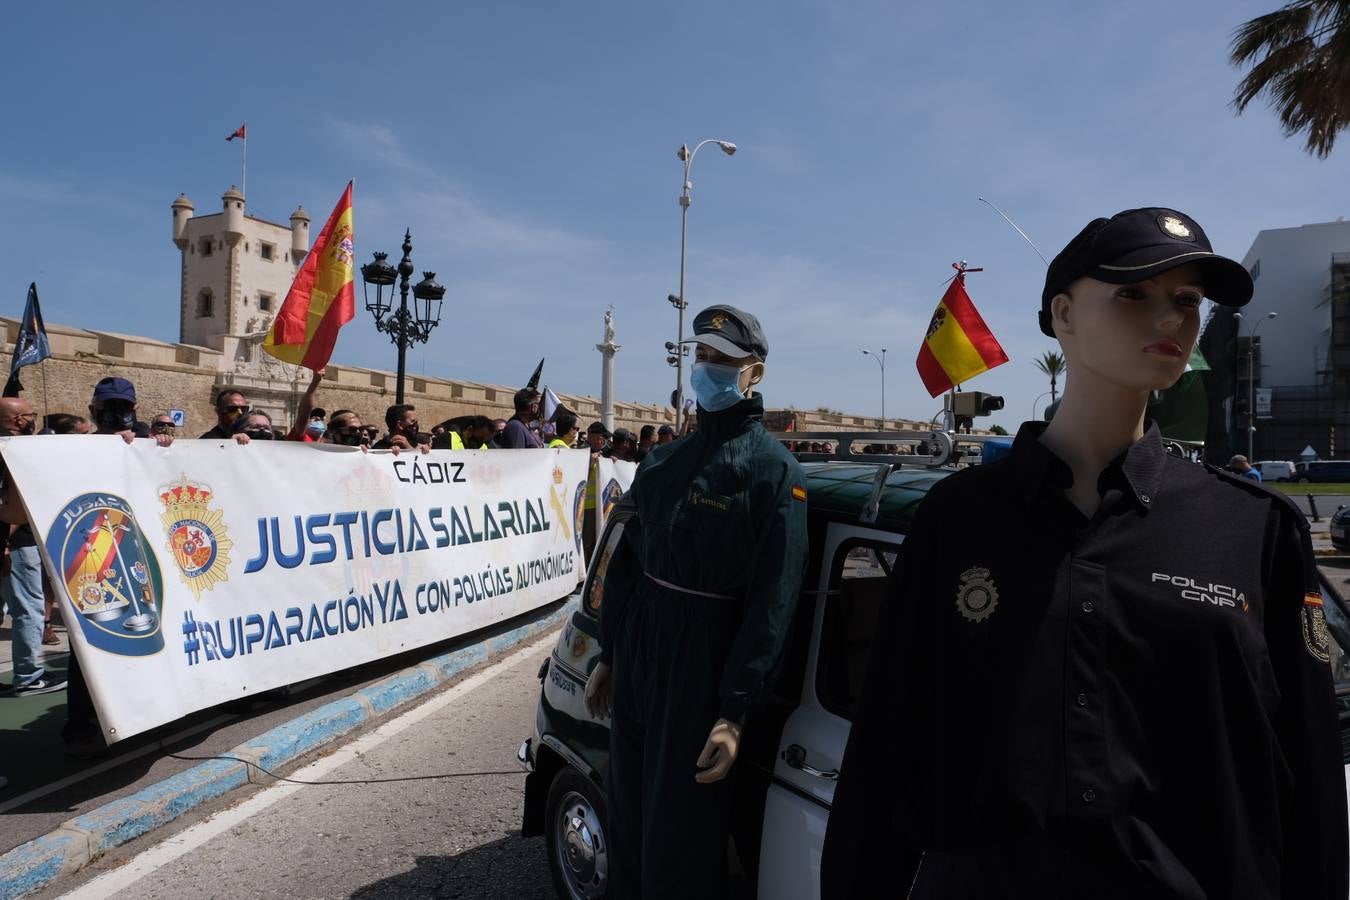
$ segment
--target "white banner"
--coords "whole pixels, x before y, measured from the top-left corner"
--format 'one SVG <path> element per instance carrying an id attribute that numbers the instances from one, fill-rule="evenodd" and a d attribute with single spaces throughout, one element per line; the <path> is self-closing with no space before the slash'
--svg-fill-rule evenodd
<path id="1" fill-rule="evenodd" d="M 203 708 L 471 632 L 567 596 L 584 576 L 581 531 L 588 454 L 577 450 L 437 451 L 429 454 L 378 452 L 314 445 L 180 440 L 167 449 L 139 439 L 132 446 L 113 436 L 39 436 L 0 439 L 0 452 L 27 509 L 107 741 L 120 740 Z"/>
<path id="2" fill-rule="evenodd" d="M 596 461 L 595 474 L 597 478 L 597 513 L 595 517 L 595 543 L 598 547 L 609 514 L 622 495 L 631 487 L 637 468 L 636 463 L 608 458 L 602 456 Z"/>

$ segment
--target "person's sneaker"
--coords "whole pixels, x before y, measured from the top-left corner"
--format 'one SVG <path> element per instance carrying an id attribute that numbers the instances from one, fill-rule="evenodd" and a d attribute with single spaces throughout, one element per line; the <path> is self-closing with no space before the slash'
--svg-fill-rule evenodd
<path id="1" fill-rule="evenodd" d="M 4 696 L 17 697 L 40 695 L 55 692 L 66 688 L 67 680 L 63 679 L 38 679 L 19 686 L 12 686 L 3 692 Z"/>
<path id="2" fill-rule="evenodd" d="M 42 641 L 43 645 L 55 645 L 60 644 L 60 639 L 56 634 L 53 627 L 49 624 L 44 627 Z"/>

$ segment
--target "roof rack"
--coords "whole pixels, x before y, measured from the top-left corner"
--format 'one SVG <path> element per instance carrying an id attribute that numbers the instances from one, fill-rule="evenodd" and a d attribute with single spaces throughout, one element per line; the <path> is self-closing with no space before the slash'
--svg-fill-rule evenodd
<path id="1" fill-rule="evenodd" d="M 981 445 L 987 441 L 1004 437 L 1000 435 L 974 435 L 949 432 L 942 430 L 903 430 L 871 432 L 773 432 L 770 436 L 783 441 L 827 442 L 835 446 L 834 452 L 824 453 L 794 451 L 794 456 L 801 462 L 845 461 L 861 464 L 871 464 L 877 467 L 869 498 L 859 517 L 860 524 L 873 525 L 879 516 L 881 496 L 889 475 L 898 468 L 906 467 L 940 468 L 955 464 L 967 451 L 961 446 Z M 911 453 L 883 454 L 861 452 L 857 447 L 876 444 L 909 446 Z"/>
<path id="2" fill-rule="evenodd" d="M 886 464 L 893 466 L 923 467 L 934 468 L 953 464 L 963 457 L 976 454 L 974 448 L 990 440 L 1005 439 L 1010 436 L 964 434 L 936 429 L 932 430 L 798 432 L 772 432 L 771 436 L 781 441 L 794 442 L 827 442 L 834 445 L 834 451 L 826 453 L 794 451 L 794 455 L 800 462 L 833 461 Z M 861 447 L 878 444 L 907 446 L 911 452 L 881 454 L 864 452 Z"/>

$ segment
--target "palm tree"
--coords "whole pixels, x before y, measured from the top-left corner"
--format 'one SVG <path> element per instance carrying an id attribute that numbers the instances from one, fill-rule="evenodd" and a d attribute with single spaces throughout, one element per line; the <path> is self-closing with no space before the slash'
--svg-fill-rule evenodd
<path id="1" fill-rule="evenodd" d="M 1239 114 L 1257 97 L 1265 93 L 1279 116 L 1287 137 L 1306 132 L 1306 150 L 1323 158 L 1329 155 L 1339 132 L 1350 125 L 1350 0 L 1293 0 L 1281 8 L 1243 23 L 1234 33 L 1231 49 L 1231 62 L 1238 66 L 1255 63 L 1237 87 L 1233 104 Z"/>
<path id="2" fill-rule="evenodd" d="M 1034 360 L 1035 366 L 1050 378 L 1050 385 L 1051 403 L 1054 404 L 1057 394 L 1057 381 L 1066 369 L 1065 357 L 1061 353 L 1053 351 L 1046 351 L 1042 357 Z"/>

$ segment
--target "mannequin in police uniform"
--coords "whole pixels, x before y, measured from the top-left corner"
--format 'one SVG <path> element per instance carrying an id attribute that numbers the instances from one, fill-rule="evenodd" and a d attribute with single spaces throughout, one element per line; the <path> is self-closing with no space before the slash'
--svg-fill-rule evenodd
<path id="1" fill-rule="evenodd" d="M 1041 328 L 1064 348 L 1069 375 L 1061 405 L 1051 423 L 1025 423 L 1006 459 L 951 475 L 934 486 L 916 514 L 897 569 L 836 789 L 822 862 L 822 897 L 828 900 L 879 895 L 976 900 L 1031 897 L 1344 900 L 1348 889 L 1345 790 L 1325 622 L 1306 520 L 1285 497 L 1223 470 L 1170 457 L 1144 412 L 1150 392 L 1169 387 L 1183 372 L 1198 333 L 1202 296 L 1233 307 L 1248 303 L 1254 288 L 1245 268 L 1214 254 L 1199 224 L 1176 210 L 1150 207 L 1092 221 L 1050 264 L 1042 299 Z M 998 518 L 971 515 L 980 508 L 1001 510 Z"/>
<path id="2" fill-rule="evenodd" d="M 730 306 L 713 306 L 694 318 L 696 357 L 691 380 L 698 398 L 698 432 L 652 450 L 639 469 L 630 492 L 637 508 L 606 576 L 601 622 L 602 655 L 585 689 L 587 706 L 598 719 L 612 712 L 608 809 L 611 898 L 717 898 L 723 890 L 734 764 L 747 720 L 779 658 L 797 601 L 806 550 L 806 493 L 799 463 L 762 427 L 763 398 L 751 389 L 762 380 L 768 345 L 756 317 Z"/>

